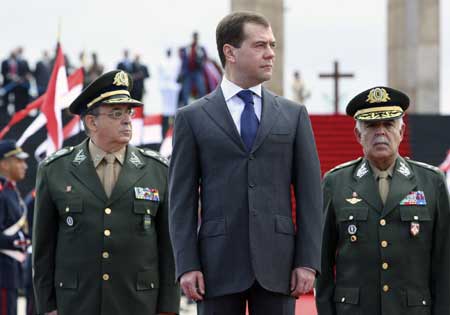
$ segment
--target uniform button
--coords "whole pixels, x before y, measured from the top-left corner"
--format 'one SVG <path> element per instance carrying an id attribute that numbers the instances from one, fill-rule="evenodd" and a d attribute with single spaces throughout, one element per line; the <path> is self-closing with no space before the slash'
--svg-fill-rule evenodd
<path id="1" fill-rule="evenodd" d="M 151 283 L 150 286 L 153 290 L 154 287 L 154 283 Z"/>
<path id="2" fill-rule="evenodd" d="M 427 303 L 424 299 L 422 302 L 423 305 L 426 305 Z"/>
<path id="3" fill-rule="evenodd" d="M 106 208 L 104 211 L 106 215 L 107 213 L 107 215 L 111 214 L 112 210 L 110 208 Z"/>
<path id="4" fill-rule="evenodd" d="M 419 220 L 419 217 L 417 216 L 412 217 L 415 219 L 413 220 Z"/>
<path id="5" fill-rule="evenodd" d="M 59 284 L 59 287 L 63 287 L 63 283 L 61 281 Z"/>
<path id="6" fill-rule="evenodd" d="M 69 207 L 66 207 L 65 210 L 65 212 L 69 212 L 70 211 Z"/>
<path id="7" fill-rule="evenodd" d="M 385 226 L 386 224 L 386 220 L 385 219 L 381 219 L 379 223 L 380 223 L 381 226 Z"/>
<path id="8" fill-rule="evenodd" d="M 383 270 L 387 270 L 389 268 L 389 264 L 385 262 L 385 263 L 382 264 L 382 268 Z"/>
<path id="9" fill-rule="evenodd" d="M 384 240 L 381 242 L 381 246 L 384 248 L 386 248 L 388 246 L 388 242 Z"/>
<path id="10" fill-rule="evenodd" d="M 386 292 L 388 292 L 390 288 L 389 287 L 388 285 L 384 285 L 383 287 L 383 291 Z"/>
<path id="11" fill-rule="evenodd" d="M 353 214 L 352 216 L 351 214 L 348 219 L 351 220 L 355 219 L 354 218 Z"/>
<path id="12" fill-rule="evenodd" d="M 350 239 L 352 243 L 353 242 L 356 242 L 357 240 L 357 236 L 355 235 L 351 235 Z"/>
<path id="13" fill-rule="evenodd" d="M 250 183 L 249 186 L 250 188 L 254 188 L 256 185 L 254 183 Z"/>
<path id="14" fill-rule="evenodd" d="M 105 251 L 105 252 L 102 253 L 102 257 L 105 259 L 108 259 L 109 257 L 109 253 Z"/>
<path id="15" fill-rule="evenodd" d="M 105 230 L 104 231 L 104 235 L 106 236 L 110 236 L 111 235 L 111 231 L 107 229 Z"/>
<path id="16" fill-rule="evenodd" d="M 345 297 L 342 297 L 341 300 L 342 303 L 344 303 L 346 299 Z"/>
<path id="17" fill-rule="evenodd" d="M 108 281 L 110 278 L 109 274 L 105 274 L 107 273 L 103 274 L 102 278 L 103 278 L 104 281 Z"/>
<path id="18" fill-rule="evenodd" d="M 146 209 L 146 213 L 148 214 L 152 214 L 151 213 L 150 209 Z"/>

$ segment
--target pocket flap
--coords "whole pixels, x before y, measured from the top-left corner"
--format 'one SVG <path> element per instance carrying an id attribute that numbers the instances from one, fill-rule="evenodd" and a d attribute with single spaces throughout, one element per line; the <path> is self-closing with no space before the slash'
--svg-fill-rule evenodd
<path id="1" fill-rule="evenodd" d="M 154 269 L 150 270 L 149 270 L 138 272 L 137 276 L 136 289 L 138 291 L 149 290 L 157 288 L 159 288 L 159 282 L 158 271 Z"/>
<path id="2" fill-rule="evenodd" d="M 359 304 L 359 288 L 351 288 L 337 287 L 335 288 L 334 297 L 334 302 L 339 303 L 353 304 L 355 305 Z"/>
<path id="3" fill-rule="evenodd" d="M 67 201 L 66 207 L 64 210 L 64 212 L 69 213 L 79 213 L 83 212 L 83 201 L 80 196 L 77 198 L 72 198 L 68 200 Z"/>
<path id="4" fill-rule="evenodd" d="M 134 213 L 141 214 L 149 214 L 153 216 L 156 216 L 158 209 L 159 203 L 154 201 L 142 200 L 134 200 L 134 205 L 133 209 Z"/>
<path id="5" fill-rule="evenodd" d="M 368 208 L 359 206 L 360 207 L 343 208 L 339 209 L 338 213 L 337 214 L 337 221 L 341 222 L 346 221 L 367 221 L 368 215 Z"/>
<path id="6" fill-rule="evenodd" d="M 429 290 L 427 290 L 407 289 L 407 300 L 408 306 L 430 306 L 431 304 L 431 296 Z"/>
<path id="7" fill-rule="evenodd" d="M 55 280 L 54 280 L 56 289 L 57 288 L 64 289 L 77 289 L 78 287 L 78 277 L 77 273 L 73 272 L 68 272 L 58 271 L 60 272 L 55 272 Z"/>
<path id="8" fill-rule="evenodd" d="M 277 215 L 276 217 L 275 215 L 275 231 L 279 233 L 293 235 L 295 234 L 295 230 L 293 222 L 291 218 Z"/>
<path id="9" fill-rule="evenodd" d="M 401 220 L 404 221 L 429 221 L 431 220 L 431 216 L 427 207 L 419 206 L 400 206 L 400 212 Z"/>
<path id="10" fill-rule="evenodd" d="M 216 219 L 214 220 L 210 220 L 203 222 L 202 223 L 199 232 L 199 239 L 203 238 L 216 236 L 223 235 L 226 233 L 226 227 L 225 220 L 223 219 Z"/>

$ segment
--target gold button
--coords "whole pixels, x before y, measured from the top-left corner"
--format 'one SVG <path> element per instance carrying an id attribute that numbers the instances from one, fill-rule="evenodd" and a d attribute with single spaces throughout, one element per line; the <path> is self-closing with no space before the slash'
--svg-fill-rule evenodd
<path id="1" fill-rule="evenodd" d="M 110 236 L 111 235 L 111 231 L 107 229 L 105 230 L 104 231 L 104 235 L 106 236 Z"/>
<path id="2" fill-rule="evenodd" d="M 384 249 L 385 248 L 388 246 L 388 242 L 383 240 L 381 243 L 381 245 Z"/>
<path id="3" fill-rule="evenodd" d="M 105 251 L 105 252 L 102 253 L 102 257 L 105 259 L 108 259 L 109 257 L 109 253 Z"/>
<path id="4" fill-rule="evenodd" d="M 110 278 L 109 274 L 105 274 L 107 273 L 103 274 L 102 278 L 103 278 L 104 281 L 108 281 Z"/>
<path id="5" fill-rule="evenodd" d="M 342 303 L 344 303 L 346 299 L 345 297 L 342 297 L 341 300 Z"/>
<path id="6" fill-rule="evenodd" d="M 381 219 L 380 221 L 380 225 L 383 226 L 387 225 L 386 224 L 386 220 L 385 219 Z"/>
<path id="7" fill-rule="evenodd" d="M 357 236 L 356 235 L 352 235 L 350 238 L 351 242 L 356 242 L 357 240 Z"/>
<path id="8" fill-rule="evenodd" d="M 107 215 L 111 214 L 111 211 L 113 211 L 109 208 L 107 208 L 104 210 Z"/>
<path id="9" fill-rule="evenodd" d="M 388 292 L 390 288 L 389 287 L 388 285 L 384 285 L 383 287 L 383 291 L 386 292 Z"/>
<path id="10" fill-rule="evenodd" d="M 65 212 L 69 212 L 70 211 L 69 207 L 66 207 L 65 210 Z"/>
<path id="11" fill-rule="evenodd" d="M 389 268 L 389 264 L 385 262 L 385 263 L 382 264 L 382 268 L 383 270 L 387 270 Z"/>

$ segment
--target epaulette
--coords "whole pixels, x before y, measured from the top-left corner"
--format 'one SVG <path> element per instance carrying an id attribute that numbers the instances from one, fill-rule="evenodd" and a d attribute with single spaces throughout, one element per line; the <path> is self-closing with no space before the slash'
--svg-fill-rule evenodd
<path id="1" fill-rule="evenodd" d="M 74 150 L 74 147 L 72 146 L 70 147 L 66 147 L 59 150 L 55 152 L 46 158 L 43 162 L 46 166 L 47 165 L 51 163 L 61 157 L 66 155 L 70 153 Z"/>
<path id="2" fill-rule="evenodd" d="M 334 172 L 340 169 L 342 169 L 353 165 L 359 163 L 362 159 L 362 157 L 359 157 L 359 158 L 340 164 L 336 166 L 324 174 L 324 177 L 329 174 Z"/>
<path id="3" fill-rule="evenodd" d="M 442 174 L 442 172 L 439 168 L 429 164 L 413 160 L 412 161 L 409 157 L 405 157 L 403 158 L 409 162 L 407 163 L 411 163 L 419 166 L 430 170 L 435 172 L 439 174 Z"/>
<path id="4" fill-rule="evenodd" d="M 167 159 L 157 152 L 149 149 L 139 149 L 142 154 L 149 157 L 154 159 L 158 161 L 166 166 L 169 166 L 169 162 Z"/>

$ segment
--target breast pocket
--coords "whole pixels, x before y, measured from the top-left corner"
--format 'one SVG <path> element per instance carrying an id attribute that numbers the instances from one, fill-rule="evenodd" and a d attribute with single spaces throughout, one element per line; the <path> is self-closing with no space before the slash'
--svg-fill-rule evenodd
<path id="1" fill-rule="evenodd" d="M 342 208 L 338 210 L 336 216 L 340 239 L 347 242 L 354 243 L 368 240 L 368 222 L 367 224 L 368 216 L 368 208 L 363 206 L 358 206 L 360 207 Z"/>
<path id="2" fill-rule="evenodd" d="M 146 200 L 134 200 L 133 211 L 136 218 L 135 223 L 135 229 L 139 235 L 147 235 L 153 233 L 155 229 L 155 221 L 159 206 L 159 202 Z"/>
<path id="3" fill-rule="evenodd" d="M 336 287 L 334 295 L 334 300 L 336 308 L 336 312 L 338 315 L 345 314 L 359 315 L 361 313 L 359 305 L 359 288 L 354 288 Z"/>
<path id="4" fill-rule="evenodd" d="M 82 228 L 83 214 L 83 200 L 78 196 L 71 196 L 70 198 L 63 200 L 59 203 L 58 209 L 60 217 L 60 226 L 62 231 L 68 233 L 72 233 L 78 231 Z"/>
<path id="5" fill-rule="evenodd" d="M 414 240 L 431 240 L 433 228 L 432 223 L 432 216 L 429 210 L 426 206 L 400 206 L 400 216 L 402 223 L 402 235 L 407 238 Z"/>

